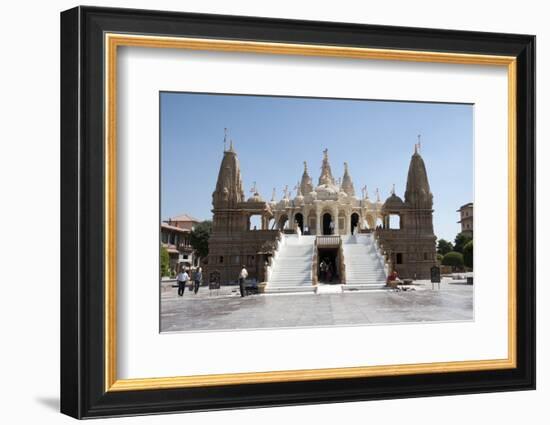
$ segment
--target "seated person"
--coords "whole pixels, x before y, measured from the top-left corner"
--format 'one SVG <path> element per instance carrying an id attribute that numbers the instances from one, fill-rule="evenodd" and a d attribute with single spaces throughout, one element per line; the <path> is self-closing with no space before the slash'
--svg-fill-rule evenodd
<path id="1" fill-rule="evenodd" d="M 388 275 L 386 284 L 389 286 L 395 286 L 399 283 L 403 283 L 402 282 L 399 278 L 398 274 L 396 270 L 394 270 Z"/>

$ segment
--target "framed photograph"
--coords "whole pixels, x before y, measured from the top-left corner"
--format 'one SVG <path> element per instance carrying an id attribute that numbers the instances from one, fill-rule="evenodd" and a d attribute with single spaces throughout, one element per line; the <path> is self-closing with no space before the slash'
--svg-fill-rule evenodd
<path id="1" fill-rule="evenodd" d="M 89 7 L 78 7 L 61 13 L 61 225 L 61 412 L 82 418 L 535 389 L 535 36 Z"/>

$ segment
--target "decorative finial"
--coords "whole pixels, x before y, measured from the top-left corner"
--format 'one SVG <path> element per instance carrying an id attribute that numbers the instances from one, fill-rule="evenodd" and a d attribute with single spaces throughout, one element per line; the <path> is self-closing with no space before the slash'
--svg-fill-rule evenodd
<path id="1" fill-rule="evenodd" d="M 274 187 L 272 192 L 272 196 L 271 201 L 274 202 L 276 201 L 276 188 Z"/>
<path id="2" fill-rule="evenodd" d="M 380 189 L 376 188 L 376 196 L 377 202 L 380 202 L 380 195 L 379 190 Z"/>
<path id="3" fill-rule="evenodd" d="M 325 161 L 326 160 L 328 160 L 328 148 L 326 148 L 323 151 Z"/>
<path id="4" fill-rule="evenodd" d="M 395 184 L 393 184 L 392 187 L 391 194 L 394 195 L 395 195 Z"/>
<path id="5" fill-rule="evenodd" d="M 416 145 L 415 143 L 415 154 L 418 153 L 420 153 L 421 149 L 421 135 L 419 134 L 417 135 L 417 139 L 418 141 Z"/>
<path id="6" fill-rule="evenodd" d="M 285 187 L 283 191 L 285 201 L 286 200 L 290 199 L 289 198 L 289 194 L 288 185 L 285 185 Z"/>
<path id="7" fill-rule="evenodd" d="M 226 128 L 224 128 L 224 153 L 227 149 L 227 141 L 228 129 Z"/>
<path id="8" fill-rule="evenodd" d="M 348 163 L 346 162 L 344 162 L 344 167 L 345 173 L 348 173 Z"/>
<path id="9" fill-rule="evenodd" d="M 298 181 L 297 185 L 293 189 L 297 191 L 296 196 L 301 196 L 301 191 L 300 182 Z"/>
<path id="10" fill-rule="evenodd" d="M 367 187 L 368 186 L 364 185 L 361 190 L 362 190 L 362 198 L 364 199 L 368 199 L 368 194 Z"/>
<path id="11" fill-rule="evenodd" d="M 307 166 L 307 162 L 305 161 L 303 162 L 304 168 L 304 173 L 307 173 L 308 171 Z"/>
<path id="12" fill-rule="evenodd" d="M 229 151 L 232 152 L 234 151 L 233 146 L 233 141 L 234 140 L 230 139 L 230 146 Z"/>
<path id="13" fill-rule="evenodd" d="M 258 192 L 257 193 L 256 181 L 253 182 L 253 186 L 250 190 L 250 193 L 252 193 L 256 195 Z"/>

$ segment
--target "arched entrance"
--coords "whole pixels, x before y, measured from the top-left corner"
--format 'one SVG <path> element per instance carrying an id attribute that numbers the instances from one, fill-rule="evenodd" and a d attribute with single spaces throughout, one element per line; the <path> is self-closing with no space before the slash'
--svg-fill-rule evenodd
<path id="1" fill-rule="evenodd" d="M 351 216 L 351 233 L 354 234 L 357 227 L 359 223 L 359 216 L 357 213 L 353 213 Z"/>
<path id="2" fill-rule="evenodd" d="M 333 223 L 332 219 L 332 215 L 330 213 L 326 213 L 324 214 L 323 215 L 323 223 L 322 221 L 323 226 L 322 231 L 323 229 L 323 235 L 330 235 L 333 233 L 333 229 L 331 229 L 331 223 Z"/>
<path id="3" fill-rule="evenodd" d="M 294 217 L 295 217 L 295 221 L 300 229 L 302 234 L 304 233 L 304 219 L 302 214 L 301 213 L 297 213 Z"/>

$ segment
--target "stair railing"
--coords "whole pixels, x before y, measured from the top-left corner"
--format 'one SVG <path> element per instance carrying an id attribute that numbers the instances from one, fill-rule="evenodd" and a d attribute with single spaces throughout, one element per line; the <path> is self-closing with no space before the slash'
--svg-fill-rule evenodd
<path id="1" fill-rule="evenodd" d="M 318 272 L 317 274 L 318 267 L 317 240 L 317 236 L 314 241 L 312 257 L 312 261 L 311 274 L 312 285 L 315 286 L 318 284 Z"/>
<path id="2" fill-rule="evenodd" d="M 345 285 L 346 281 L 346 271 L 344 253 L 342 239 L 340 238 L 338 250 L 339 254 L 339 259 L 340 279 L 340 283 Z"/>
<path id="3" fill-rule="evenodd" d="M 273 255 L 269 258 L 268 263 L 266 270 L 266 282 L 270 282 L 272 276 L 274 263 L 278 256 L 279 256 L 281 247 L 285 244 L 285 239 L 280 231 L 279 232 L 275 240 L 275 245 L 273 253 Z"/>
<path id="4" fill-rule="evenodd" d="M 389 255 L 386 255 L 382 245 L 379 242 L 379 235 L 375 232 L 374 242 L 373 244 L 375 249 L 375 253 L 378 260 L 383 269 L 386 278 L 390 274 L 391 268 L 391 260 Z"/>

